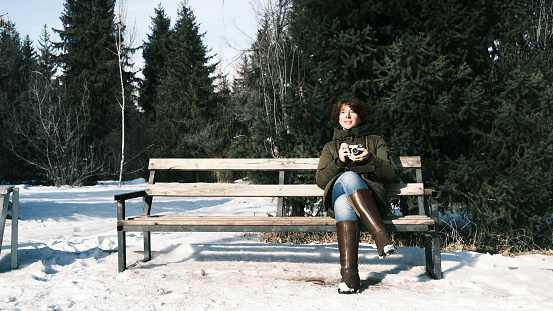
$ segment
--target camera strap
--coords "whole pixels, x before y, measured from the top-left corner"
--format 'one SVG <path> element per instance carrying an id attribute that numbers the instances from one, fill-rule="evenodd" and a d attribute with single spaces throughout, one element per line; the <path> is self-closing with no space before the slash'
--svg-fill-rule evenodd
<path id="1" fill-rule="evenodd" d="M 354 166 L 348 167 L 348 170 L 352 171 L 359 174 L 364 174 L 374 172 L 374 166 L 369 164 L 365 164 L 365 165 Z"/>

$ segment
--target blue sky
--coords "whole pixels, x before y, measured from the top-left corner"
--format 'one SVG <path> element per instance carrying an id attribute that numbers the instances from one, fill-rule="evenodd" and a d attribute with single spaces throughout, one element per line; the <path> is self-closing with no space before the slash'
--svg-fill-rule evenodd
<path id="1" fill-rule="evenodd" d="M 211 51 L 211 55 L 217 54 L 216 60 L 221 61 L 224 72 L 228 73 L 232 71 L 237 62 L 229 63 L 239 54 L 239 50 L 247 49 L 255 37 L 257 29 L 256 14 L 252 5 L 252 0 L 188 0 L 188 4 L 193 10 L 201 32 L 205 32 L 204 43 Z M 16 29 L 23 39 L 28 34 L 33 42 L 37 44 L 45 24 L 50 28 L 62 28 L 60 17 L 64 9 L 65 0 L 0 0 L 0 15 L 7 13 L 3 18 L 16 24 Z M 173 24 L 175 21 L 178 7 L 182 0 L 158 0 L 154 1 L 142 0 L 127 0 L 127 26 L 131 26 L 135 22 L 137 34 L 135 40 L 135 45 L 140 45 L 150 32 L 151 18 L 154 14 L 154 10 L 160 2 Z M 141 53 L 137 52 L 135 62 L 140 66 L 142 62 Z M 50 37 L 53 42 L 60 39 L 51 30 Z"/>

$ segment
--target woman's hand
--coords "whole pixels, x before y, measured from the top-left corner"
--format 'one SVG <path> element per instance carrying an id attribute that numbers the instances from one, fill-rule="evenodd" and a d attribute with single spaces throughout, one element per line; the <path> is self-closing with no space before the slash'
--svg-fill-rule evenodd
<path id="1" fill-rule="evenodd" d="M 340 145 L 340 149 L 338 151 L 340 161 L 344 162 L 345 164 L 347 161 L 347 156 L 348 158 L 350 154 L 349 150 L 348 145 L 347 143 L 343 143 Z"/>
<path id="2" fill-rule="evenodd" d="M 351 161 L 356 162 L 362 162 L 368 159 L 369 153 L 367 149 L 365 148 L 361 148 L 357 149 L 362 152 L 361 153 L 357 155 L 355 155 L 351 154 L 347 143 L 342 143 L 338 152 L 339 153 L 339 157 L 342 162 L 347 162 L 348 157 Z"/>
<path id="3" fill-rule="evenodd" d="M 350 160 L 354 162 L 362 162 L 368 159 L 369 153 L 367 149 L 365 148 L 360 148 L 357 150 L 361 151 L 361 153 L 357 155 L 349 154 L 349 150 L 348 149 L 348 154 Z"/>

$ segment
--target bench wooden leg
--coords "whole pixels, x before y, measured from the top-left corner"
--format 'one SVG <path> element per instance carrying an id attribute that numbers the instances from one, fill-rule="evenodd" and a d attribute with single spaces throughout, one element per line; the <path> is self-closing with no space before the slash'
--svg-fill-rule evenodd
<path id="1" fill-rule="evenodd" d="M 118 270 L 119 272 L 123 272 L 126 268 L 126 236 L 124 231 L 120 230 L 118 232 Z"/>
<path id="2" fill-rule="evenodd" d="M 442 279 L 443 275 L 441 269 L 441 259 L 440 238 L 438 232 L 425 232 L 424 235 L 425 252 L 426 258 L 426 268 L 429 275 L 435 279 Z"/>

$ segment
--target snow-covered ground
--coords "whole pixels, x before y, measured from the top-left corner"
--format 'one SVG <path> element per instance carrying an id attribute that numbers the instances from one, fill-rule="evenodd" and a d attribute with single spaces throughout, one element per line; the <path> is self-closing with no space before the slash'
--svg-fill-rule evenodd
<path id="1" fill-rule="evenodd" d="M 113 199 L 114 194 L 144 189 L 144 180 L 138 180 L 119 187 L 113 182 L 106 182 L 96 186 L 79 188 L 30 186 L 20 185 L 19 269 L 10 270 L 11 221 L 7 221 L 0 257 L 0 310 L 343 310 L 510 310 L 553 310 L 553 256 L 533 255 L 510 257 L 462 251 L 442 253 L 443 280 L 434 280 L 425 274 L 423 249 L 400 247 L 398 255 L 379 261 L 374 244 L 360 245 L 360 271 L 362 287 L 359 295 L 337 295 L 339 277 L 338 249 L 336 243 L 317 245 L 262 244 L 258 234 L 222 233 L 152 233 L 154 255 L 150 262 L 141 262 L 142 235 L 127 234 L 128 265 L 133 265 L 123 273 L 117 273 L 116 205 Z M 153 212 L 167 214 L 211 215 L 216 214 L 249 215 L 264 215 L 274 213 L 276 203 L 268 199 L 251 199 L 199 198 L 154 200 Z M 140 214 L 141 200 L 132 200 L 127 205 L 127 215 Z"/>

